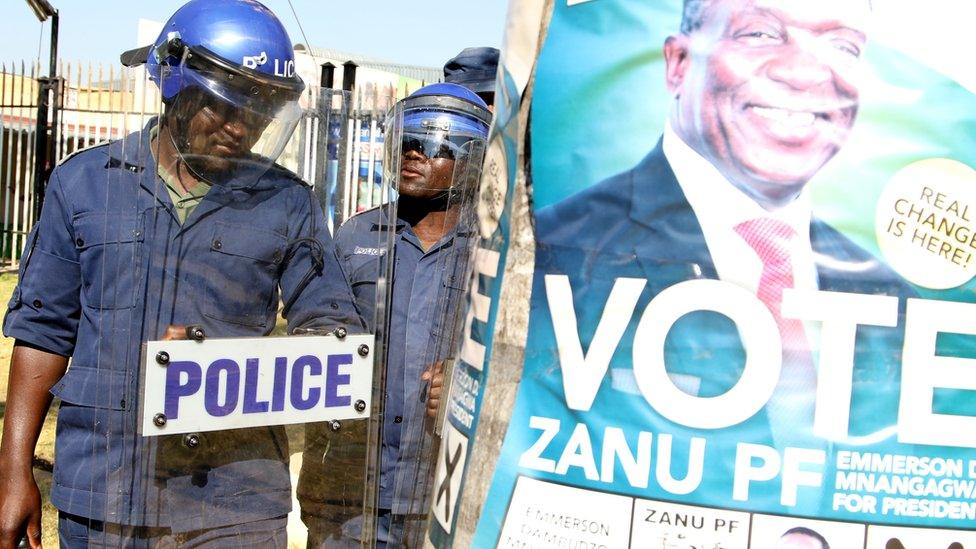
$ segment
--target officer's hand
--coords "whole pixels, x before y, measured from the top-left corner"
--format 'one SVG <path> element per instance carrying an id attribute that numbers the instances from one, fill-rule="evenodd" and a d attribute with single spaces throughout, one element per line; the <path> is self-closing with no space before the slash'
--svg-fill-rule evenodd
<path id="1" fill-rule="evenodd" d="M 430 382 L 427 400 L 426 401 L 426 409 L 428 417 L 434 418 L 437 416 L 444 379 L 443 368 L 444 364 L 443 361 L 437 361 L 422 373 L 421 380 Z"/>
<path id="2" fill-rule="evenodd" d="M 183 340 L 187 339 L 186 326 L 184 325 L 169 325 L 161 340 L 165 341 L 178 340 Z"/>
<path id="3" fill-rule="evenodd" d="M 25 534 L 30 547 L 34 549 L 41 549 L 41 497 L 38 487 L 31 471 L 26 473 L 16 474 L 12 471 L 2 471 L 0 475 L 0 549 L 14 549 Z"/>

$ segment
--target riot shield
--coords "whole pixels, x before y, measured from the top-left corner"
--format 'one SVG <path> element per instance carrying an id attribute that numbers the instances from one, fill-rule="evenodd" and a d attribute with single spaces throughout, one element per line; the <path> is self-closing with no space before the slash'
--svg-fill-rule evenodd
<path id="1" fill-rule="evenodd" d="M 455 360 L 458 356 L 470 277 L 477 225 L 475 195 L 480 177 L 485 145 L 483 141 L 472 141 L 465 145 L 454 172 L 453 185 L 446 210 L 457 212 L 456 226 L 445 226 L 445 244 L 450 250 L 441 252 L 436 259 L 431 282 L 434 287 L 429 305 L 415 319 L 411 318 L 410 326 L 416 331 L 421 326 L 429 326 L 427 342 L 407 350 L 411 367 L 406 368 L 407 376 L 420 375 L 420 390 L 413 399 L 410 390 L 405 393 L 404 419 L 394 493 L 394 514 L 403 515 L 402 525 L 394 533 L 405 547 L 420 547 L 426 529 L 432 498 L 440 488 L 433 484 L 434 468 L 437 462 L 441 439 L 440 428 L 446 408 Z M 410 388 L 410 377 L 405 377 L 404 388 Z"/>
<path id="2" fill-rule="evenodd" d="M 374 543 L 379 454 L 379 437 L 383 418 L 385 362 L 388 333 L 389 295 L 395 232 L 387 229 L 382 220 L 396 218 L 396 202 L 387 201 L 350 219 L 345 219 L 344 199 L 329 197 L 324 203 L 336 204 L 335 219 L 351 224 L 337 228 L 334 241 L 336 255 L 350 284 L 356 306 L 369 333 L 375 334 L 374 368 L 371 409 L 368 421 L 314 422 L 306 424 L 304 446 L 297 492 L 301 518 L 308 530 L 307 547 L 329 547 L 370 546 Z M 330 140 L 322 135 L 354 124 L 353 95 L 348 91 L 321 89 L 315 103 L 316 121 L 322 146 Z M 336 195 L 348 194 L 350 186 L 359 182 L 347 173 L 326 176 L 323 181 L 337 181 Z M 336 156 L 348 158 L 354 151 L 338 150 Z M 366 230 L 352 230 L 355 224 L 365 224 Z M 325 171 L 330 174 L 338 167 L 330 163 Z M 338 169 L 341 173 L 343 162 L 339 161 Z"/>
<path id="3" fill-rule="evenodd" d="M 470 251 L 476 226 L 473 198 L 477 190 L 490 114 L 479 105 L 470 104 L 447 95 L 414 95 L 400 102 L 387 119 L 386 173 L 393 179 L 398 193 L 396 217 L 395 266 L 392 283 L 386 382 L 378 504 L 377 541 L 392 546 L 418 546 L 426 524 L 431 480 L 439 441 L 434 429 L 439 404 L 446 396 L 443 380 L 450 377 L 450 366 L 457 349 L 457 336 L 469 268 Z"/>
<path id="4" fill-rule="evenodd" d="M 24 275 L 51 299 L 28 304 L 59 329 L 73 362 L 53 391 L 61 399 L 52 501 L 62 514 L 62 529 L 89 546 L 164 546 L 197 545 L 281 547 L 300 541 L 307 533 L 292 511 L 303 451 L 319 433 L 328 433 L 329 475 L 350 485 L 309 490 L 328 502 L 330 526 L 315 526 L 337 540 L 352 521 L 368 545 L 372 540 L 371 482 L 376 423 L 383 402 L 373 388 L 382 385 L 382 339 L 366 329 L 386 324 L 361 317 L 346 277 L 347 271 L 311 188 L 290 170 L 275 163 L 303 116 L 315 116 L 316 102 L 303 111 L 301 80 L 271 81 L 210 58 L 205 50 L 182 48 L 178 66 L 159 66 L 147 84 L 141 69 L 122 74 L 127 81 L 141 80 L 144 104 L 153 104 L 142 128 L 69 159 L 54 172 L 38 234 L 44 254 L 64 257 L 72 267 L 59 271 L 59 281 L 28 269 Z M 367 247 L 377 287 L 384 288 L 387 249 L 383 235 Z M 367 312 L 382 315 L 383 304 Z"/>

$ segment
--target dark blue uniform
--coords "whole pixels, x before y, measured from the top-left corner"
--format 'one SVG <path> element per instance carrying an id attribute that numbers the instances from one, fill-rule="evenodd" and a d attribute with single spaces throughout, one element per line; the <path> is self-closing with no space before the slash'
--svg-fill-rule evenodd
<path id="1" fill-rule="evenodd" d="M 143 438 L 135 432 L 141 343 L 161 337 L 170 324 L 200 324 L 209 337 L 266 336 L 274 327 L 280 294 L 287 303 L 313 268 L 311 247 L 297 242 L 302 237 L 316 238 L 322 247 L 323 269 L 316 270 L 286 316 L 290 327 L 345 325 L 357 330 L 361 326 L 347 282 L 342 275 L 326 225 L 308 187 L 288 171 L 276 166 L 248 186 L 215 185 L 182 225 L 150 154 L 149 127 L 141 133 L 76 154 L 53 171 L 40 220 L 30 236 L 4 325 L 6 335 L 72 359 L 66 375 L 51 391 L 62 400 L 58 421 L 52 503 L 62 512 L 114 523 L 172 527 L 173 531 L 189 531 L 282 516 L 291 509 L 287 441 L 281 428 L 262 428 L 204 434 L 200 448 L 187 449 L 174 437 Z"/>
<path id="2" fill-rule="evenodd" d="M 472 231 L 460 228 L 450 232 L 426 251 L 407 222 L 399 218 L 390 224 L 384 208 L 376 208 L 352 217 L 337 230 L 335 242 L 338 254 L 349 277 L 357 304 L 366 319 L 372 319 L 376 300 L 376 279 L 379 274 L 383 249 L 376 246 L 386 241 L 385 231 L 395 230 L 393 279 L 390 312 L 390 327 L 386 371 L 386 392 L 384 430 L 381 465 L 379 507 L 393 510 L 394 514 L 425 513 L 411 493 L 416 483 L 418 453 L 426 406 L 420 399 L 422 388 L 421 374 L 435 361 L 449 357 L 453 329 L 464 285 L 464 266 Z"/>
<path id="3" fill-rule="evenodd" d="M 425 513 L 426 485 L 418 470 L 424 433 L 426 403 L 419 400 L 423 389 L 421 375 L 432 363 L 450 356 L 453 331 L 465 285 L 466 259 L 473 232 L 463 228 L 455 229 L 425 251 L 409 224 L 401 219 L 389 220 L 386 209 L 376 207 L 351 218 L 336 231 L 336 249 L 352 287 L 357 306 L 369 325 L 373 322 L 377 296 L 377 279 L 386 266 L 388 233 L 393 230 L 394 262 L 391 294 L 389 343 L 386 366 L 386 385 L 379 494 L 378 547 L 387 541 L 393 515 L 416 515 Z M 326 450 L 338 439 L 331 433 L 305 435 L 310 444 L 306 451 L 299 494 L 304 516 L 313 533 L 321 526 L 330 527 L 344 520 L 329 511 L 328 502 L 337 490 L 323 488 L 331 484 L 319 482 L 340 460 L 334 450 Z M 359 539 L 358 518 L 353 519 L 342 528 L 341 537 Z M 360 478 L 343 489 L 349 492 L 362 489 Z M 324 543 L 335 543 L 339 534 Z M 329 532 L 317 533 L 325 539 Z"/>

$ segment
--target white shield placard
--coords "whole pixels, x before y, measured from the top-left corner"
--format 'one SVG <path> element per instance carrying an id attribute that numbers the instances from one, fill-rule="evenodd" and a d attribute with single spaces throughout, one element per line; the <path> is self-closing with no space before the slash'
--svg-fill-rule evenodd
<path id="1" fill-rule="evenodd" d="M 332 336 L 273 337 L 165 341 L 152 341 L 145 344 L 144 365 L 140 388 L 140 427 L 142 436 L 152 436 L 264 426 L 366 418 L 370 412 L 374 355 L 374 335 L 347 335 L 342 339 Z"/>

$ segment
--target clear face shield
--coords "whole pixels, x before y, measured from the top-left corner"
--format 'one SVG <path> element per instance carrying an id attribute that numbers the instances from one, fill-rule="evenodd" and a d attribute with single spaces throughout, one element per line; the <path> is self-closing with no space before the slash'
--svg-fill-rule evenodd
<path id="1" fill-rule="evenodd" d="M 349 521 L 372 540 L 376 434 L 382 401 L 373 385 L 382 385 L 382 339 L 374 336 L 382 304 L 362 313 L 345 275 L 349 269 L 329 230 L 317 196 L 295 173 L 273 163 L 296 125 L 319 119 L 327 104 L 310 99 L 309 110 L 299 110 L 296 93 L 287 101 L 270 100 L 266 89 L 256 90 L 250 102 L 230 95 L 229 77 L 194 69 L 192 84 L 165 105 L 141 69 L 123 74 L 135 105 L 126 122 L 130 132 L 97 150 L 101 179 L 75 188 L 62 206 L 69 225 L 50 219 L 51 230 L 62 232 L 79 264 L 77 346 L 64 381 L 56 389 L 63 402 L 57 447 L 61 481 L 55 498 L 89 527 L 91 545 L 214 543 L 281 547 L 313 535 L 302 520 L 318 511 L 311 498 L 328 508 L 316 531 L 339 536 Z M 303 461 L 314 455 L 329 470 L 312 470 L 310 480 L 332 479 L 302 492 Z M 385 287 L 383 261 L 367 268 L 380 287 Z M 371 254 L 391 258 L 383 238 L 375 237 Z M 164 67 L 158 85 L 165 90 L 168 78 L 189 78 Z M 371 300 L 385 304 L 382 288 Z"/>
<path id="2" fill-rule="evenodd" d="M 401 198 L 420 201 L 435 199 L 446 205 L 447 197 L 464 191 L 460 183 L 470 183 L 471 156 L 483 149 L 491 114 L 481 107 L 455 97 L 433 95 L 407 98 L 396 105 L 389 113 L 385 126 L 391 129 L 385 139 L 384 160 L 384 177 L 391 181 Z M 454 205 L 459 205 L 459 197 L 455 196 Z"/>
<path id="3" fill-rule="evenodd" d="M 387 373 L 387 405 L 383 440 L 385 461 L 380 465 L 381 487 L 385 478 L 388 489 L 380 491 L 380 503 L 389 506 L 390 514 L 386 542 L 419 547 L 435 492 L 432 479 L 441 437 L 435 428 L 440 425 L 452 370 L 458 352 L 477 225 L 475 197 L 480 178 L 490 115 L 487 111 L 451 97 L 433 96 L 405 99 L 388 116 L 387 127 L 400 130 L 387 132 L 387 176 L 393 179 L 398 193 L 398 213 L 402 232 L 396 248 L 398 273 L 394 280 L 390 333 L 399 335 L 399 347 L 390 344 L 388 363 L 392 367 Z"/>
<path id="4" fill-rule="evenodd" d="M 169 101 L 160 120 L 160 131 L 178 153 L 179 165 L 170 168 L 184 169 L 197 178 L 212 184 L 224 184 L 245 187 L 257 181 L 277 160 L 293 135 L 304 113 L 298 101 L 304 86 L 299 78 L 275 78 L 244 68 L 229 66 L 221 59 L 200 48 L 187 48 L 183 55 L 183 62 L 175 67 L 161 66 L 159 80 L 161 88 L 178 87 L 182 90 Z"/>

